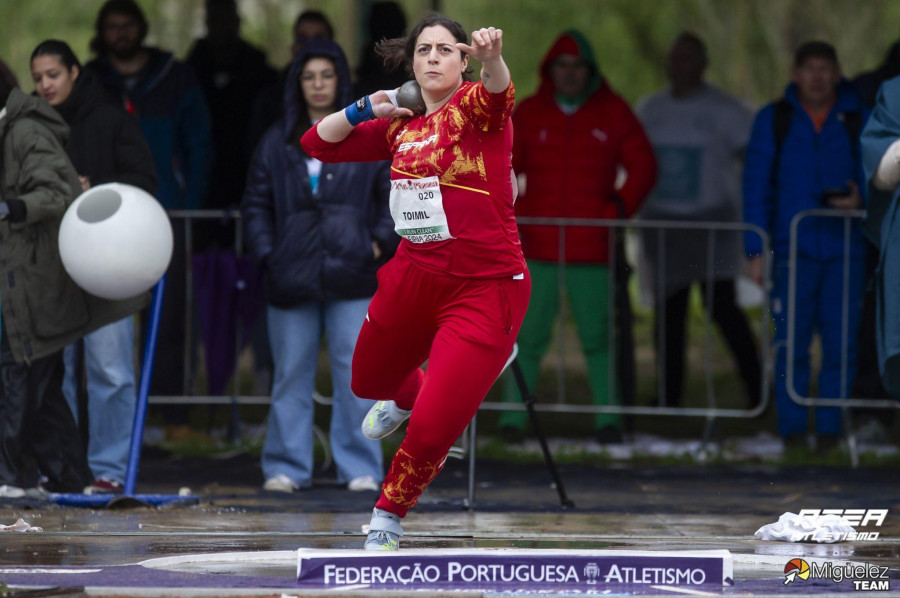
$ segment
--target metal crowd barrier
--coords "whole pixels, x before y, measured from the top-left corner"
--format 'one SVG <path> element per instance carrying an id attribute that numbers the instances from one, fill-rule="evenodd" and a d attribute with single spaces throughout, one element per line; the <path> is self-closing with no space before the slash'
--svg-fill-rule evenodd
<path id="1" fill-rule="evenodd" d="M 851 253 L 851 235 L 853 224 L 866 216 L 865 210 L 854 210 L 850 211 L 823 208 L 800 211 L 791 220 L 789 254 L 788 303 L 785 322 L 787 327 L 786 348 L 787 353 L 785 373 L 787 394 L 791 400 L 800 405 L 808 407 L 837 407 L 841 409 L 851 460 L 853 467 L 858 467 L 858 449 L 855 433 L 853 429 L 850 408 L 900 409 L 900 401 L 889 399 L 857 398 L 848 397 L 849 388 L 853 381 L 848 378 L 848 348 L 850 343 L 855 343 L 856 339 L 849 338 L 850 305 L 849 288 Z M 798 266 L 798 232 L 800 223 L 805 219 L 813 217 L 824 218 L 838 218 L 843 220 L 843 268 L 841 368 L 841 397 L 811 397 L 801 395 L 795 387 L 795 376 L 793 355 L 796 347 L 797 278 Z"/>
<path id="2" fill-rule="evenodd" d="M 725 409 L 717 407 L 711 368 L 712 333 L 711 310 L 716 258 L 716 232 L 744 233 L 748 231 L 760 236 L 764 257 L 764 280 L 769 280 L 772 265 L 768 234 L 758 226 L 736 222 L 671 221 L 627 219 L 520 218 L 516 219 L 519 225 L 554 226 L 559 229 L 559 259 L 560 271 L 557 321 L 558 355 L 557 369 L 558 381 L 557 403 L 538 403 L 533 406 L 537 412 L 573 413 L 615 413 L 622 414 L 702 417 L 707 419 L 706 438 L 710 435 L 711 425 L 715 418 L 753 418 L 765 411 L 769 399 L 767 373 L 772 370 L 768 352 L 770 321 L 767 308 L 762 310 L 762 316 L 758 325 L 760 340 L 758 347 L 761 367 L 761 395 L 754 409 Z M 666 230 L 696 230 L 708 233 L 706 262 L 705 291 L 708 301 L 706 310 L 704 339 L 706 356 L 704 363 L 708 408 L 620 405 L 575 405 L 565 403 L 565 354 L 561 340 L 564 335 L 563 328 L 566 316 L 564 299 L 565 235 L 567 227 L 607 228 L 617 230 L 657 230 L 659 249 L 657 257 L 656 284 L 657 305 L 664 304 L 665 234 Z M 468 508 L 474 508 L 477 441 L 477 414 L 450 455 L 460 458 L 468 457 L 467 496 L 463 504 Z M 614 284 L 609 284 L 606 300 L 610 306 L 609 313 L 610 375 L 607 388 L 608 397 L 617 392 L 617 370 L 615 366 Z M 522 403 L 486 402 L 479 408 L 486 410 L 524 410 Z M 660 405 L 665 404 L 665 364 L 661 362 L 657 366 Z M 609 234 L 609 268 L 615 268 L 616 248 L 614 234 Z M 665 350 L 665 318 L 659 318 L 659 354 Z M 768 285 L 764 289 L 764 305 L 768 306 Z"/>
<path id="3" fill-rule="evenodd" d="M 764 261 L 764 280 L 771 281 L 772 263 L 768 233 L 759 227 L 743 223 L 620 219 L 527 218 L 518 218 L 519 225 L 552 226 L 559 228 L 561 276 L 559 290 L 561 300 L 564 292 L 565 236 L 568 227 L 606 228 L 615 231 L 656 230 L 658 245 L 656 276 L 657 305 L 663 304 L 665 261 L 665 234 L 671 230 L 694 230 L 708 234 L 708 251 L 706 257 L 704 290 L 709 308 L 705 310 L 704 333 L 704 376 L 706 383 L 707 407 L 665 407 L 665 368 L 663 363 L 657 363 L 660 406 L 567 404 L 565 385 L 566 372 L 562 328 L 566 318 L 565 301 L 559 301 L 558 320 L 557 401 L 535 404 L 536 411 L 558 413 L 614 413 L 628 415 L 699 417 L 712 421 L 716 418 L 754 418 L 765 410 L 769 400 L 769 377 L 774 368 L 770 353 L 769 282 L 764 289 L 762 316 L 755 326 L 759 333 L 760 362 L 762 366 L 762 395 L 756 407 L 751 409 L 718 408 L 712 380 L 712 329 L 711 310 L 716 258 L 716 234 L 752 232 L 761 238 Z M 238 210 L 179 210 L 169 212 L 171 219 L 183 221 L 186 250 L 186 278 L 185 317 L 187 322 L 184 347 L 185 367 L 184 387 L 191 391 L 193 368 L 193 306 L 192 223 L 197 220 L 233 220 L 235 224 L 235 252 L 240 257 L 244 252 Z M 787 321 L 787 352 L 792 356 L 795 343 L 794 323 L 796 303 L 797 231 L 800 221 L 808 217 L 844 218 L 845 222 L 845 282 L 849 273 L 850 232 L 853 220 L 865 215 L 864 211 L 842 212 L 826 208 L 800 212 L 791 223 L 790 268 Z M 244 340 L 239 326 L 236 331 L 233 391 L 230 396 L 195 395 L 149 397 L 152 404 L 229 404 L 235 410 L 239 404 L 266 405 L 272 403 L 269 396 L 240 395 L 241 371 L 238 363 Z M 826 406 L 868 408 L 899 408 L 900 402 L 883 399 L 817 398 L 798 395 L 794 386 L 793 362 L 788 360 L 787 387 L 790 397 L 799 404 L 813 407 Z M 454 453 L 459 457 L 469 456 L 469 501 L 474 503 L 475 420 Z M 846 361 L 849 300 L 845 283 L 843 312 L 842 387 L 847 389 Z M 480 409 L 497 411 L 524 410 L 523 404 L 511 402 L 484 402 Z M 615 351 L 611 349 L 608 388 L 611 397 L 617 390 L 617 369 L 615 365 Z M 665 344 L 665 317 L 659 317 L 658 345 L 660 354 Z M 609 234 L 610 267 L 614 267 L 616 247 L 613 234 Z M 607 300 L 614 307 L 615 284 L 610 284 Z M 615 347 L 615 327 L 610 321 L 610 348 Z M 328 404 L 327 397 L 316 396 L 317 403 Z M 855 447 L 851 436 L 851 452 L 855 462 Z M 612 306 L 609 311 L 611 321 L 616 315 Z"/>
<path id="4" fill-rule="evenodd" d="M 538 412 L 572 413 L 611 413 L 627 415 L 639 415 L 701 417 L 710 421 L 716 418 L 753 418 L 765 411 L 769 399 L 767 374 L 771 369 L 768 350 L 770 321 L 764 310 L 757 327 L 760 338 L 759 348 L 762 378 L 760 402 L 752 409 L 718 408 L 712 381 L 712 361 L 709 357 L 712 350 L 712 326 L 710 310 L 707 310 L 705 324 L 705 370 L 707 407 L 665 407 L 665 389 L 664 368 L 660 368 L 659 389 L 660 406 L 571 404 L 565 402 L 565 348 L 560 346 L 557 357 L 558 387 L 556 403 L 539 403 L 535 407 Z M 518 218 L 519 225 L 552 226 L 559 228 L 560 248 L 560 270 L 564 271 L 565 232 L 568 227 L 606 228 L 616 230 L 658 230 L 661 256 L 657 269 L 657 294 L 663 286 L 660 281 L 665 269 L 665 256 L 662 250 L 666 230 L 696 230 L 709 233 L 708 245 L 710 249 L 706 257 L 706 294 L 711 299 L 716 260 L 715 249 L 715 237 L 718 232 L 744 233 L 749 231 L 761 237 L 764 256 L 769 256 L 769 238 L 764 230 L 754 225 L 737 222 L 723 222 L 613 219 L 533 218 Z M 502 402 L 484 402 L 480 408 L 487 410 L 525 410 L 521 404 Z M 608 388 L 609 396 L 614 396 L 618 384 L 614 353 L 611 349 Z M 609 266 L 613 268 L 616 248 L 612 233 L 609 237 Z M 609 310 L 610 349 L 614 347 L 614 309 Z M 660 351 L 665 345 L 665 320 L 660 318 Z M 565 304 L 561 299 L 558 317 L 559 327 L 565 320 Z M 766 257 L 764 262 L 766 280 L 771 270 L 771 257 Z M 614 285 L 610 284 L 607 301 L 613 306 Z M 564 279 L 560 279 L 560 296 L 564 291 Z M 768 303 L 768 289 L 766 289 L 764 302 Z"/>
<path id="5" fill-rule="evenodd" d="M 235 229 L 234 250 L 237 257 L 244 257 L 244 247 L 240 210 L 169 210 L 168 214 L 174 226 L 182 226 L 185 245 L 185 270 L 186 274 L 184 307 L 185 313 L 185 338 L 183 346 L 184 370 L 183 388 L 187 393 L 183 395 L 151 395 L 148 403 L 156 405 L 229 405 L 231 409 L 231 425 L 228 433 L 232 441 L 239 440 L 239 405 L 271 405 L 271 395 L 240 395 L 243 378 L 240 363 L 242 349 L 250 340 L 242 338 L 242 325 L 235 326 L 233 375 L 231 383 L 232 393 L 228 395 L 192 395 L 193 385 L 195 348 L 200 346 L 194 342 L 194 325 L 193 240 L 194 236 L 193 225 L 195 221 L 205 220 L 210 221 L 233 222 Z M 314 436 L 322 446 L 325 456 L 325 462 L 323 466 L 327 468 L 332 458 L 326 433 L 314 425 Z M 321 405 L 330 405 L 330 398 L 314 391 L 313 400 Z"/>
<path id="6" fill-rule="evenodd" d="M 186 275 L 184 308 L 185 312 L 185 338 L 183 346 L 183 355 L 185 364 L 183 386 L 187 394 L 178 396 L 150 395 L 150 404 L 185 404 L 189 405 L 204 404 L 270 404 L 270 396 L 242 396 L 238 394 L 241 382 L 239 364 L 240 350 L 245 339 L 241 339 L 241 327 L 236 327 L 234 377 L 232 387 L 236 390 L 229 396 L 192 395 L 195 351 L 194 335 L 193 246 L 193 223 L 200 220 L 213 221 L 233 221 L 235 225 L 235 252 L 238 257 L 243 256 L 243 241 L 240 212 L 236 210 L 169 210 L 168 214 L 172 220 L 173 227 L 183 226 L 183 236 L 185 244 L 185 269 Z"/>
<path id="7" fill-rule="evenodd" d="M 536 406 L 538 411 L 566 413 L 596 413 L 601 412 L 638 415 L 664 415 L 711 418 L 751 418 L 760 414 L 766 407 L 768 397 L 766 379 L 762 385 L 764 391 L 759 404 L 753 409 L 729 409 L 717 407 L 715 393 L 710 383 L 711 377 L 710 360 L 706 359 L 705 371 L 708 407 L 703 408 L 626 405 L 590 405 L 570 404 L 565 402 L 565 347 L 560 347 L 558 358 L 559 390 L 556 403 L 541 403 Z M 769 255 L 769 243 L 767 234 L 760 228 L 742 223 L 603 219 L 519 218 L 521 225 L 554 226 L 560 228 L 560 244 L 564 246 L 566 228 L 575 226 L 621 230 L 657 230 L 662 247 L 666 230 L 694 230 L 709 233 L 709 250 L 706 265 L 707 273 L 712 272 L 716 261 L 715 248 L 715 236 L 717 232 L 739 233 L 749 231 L 759 235 L 763 243 L 764 255 Z M 192 382 L 191 377 L 194 367 L 193 319 L 194 315 L 192 249 L 192 223 L 198 220 L 232 220 L 236 223 L 235 250 L 238 256 L 244 254 L 240 223 L 240 212 L 236 210 L 179 210 L 168 212 L 175 225 L 184 225 L 186 269 L 187 275 L 185 305 L 186 328 L 184 349 L 185 369 L 184 387 L 190 393 Z M 196 395 L 168 396 L 155 395 L 150 397 L 151 404 L 270 404 L 270 396 L 240 395 L 241 373 L 238 362 L 243 341 L 240 337 L 241 331 L 239 326 L 236 332 L 233 392 L 230 396 Z M 768 364 L 769 322 L 765 315 L 757 326 L 761 341 L 761 363 Z M 486 402 L 481 405 L 484 410 L 524 410 L 520 403 Z M 712 349 L 712 324 L 707 311 L 705 326 L 705 341 L 707 357 Z M 618 381 L 611 350 L 609 392 L 613 393 Z M 661 252 L 658 261 L 657 274 L 661 277 L 665 267 L 665 255 Z M 660 372 L 660 401 L 664 403 L 664 380 Z M 561 323 L 565 317 L 565 302 L 560 302 L 559 318 Z M 616 247 L 610 234 L 610 255 L 615 256 Z M 614 326 L 610 325 L 610 347 L 614 346 Z M 606 299 L 612 306 L 614 285 L 610 285 L 610 295 Z M 317 397 L 320 403 L 327 404 L 327 397 Z M 768 259 L 765 265 L 767 274 L 772 268 Z M 712 294 L 712 285 L 708 284 L 704 292 Z M 661 334 L 665 334 L 664 320 L 661 319 Z M 706 279 L 710 284 L 715 276 L 706 275 Z M 659 340 L 661 348 L 666 340 L 663 335 Z M 610 309 L 610 317 L 614 318 L 614 310 Z"/>
<path id="8" fill-rule="evenodd" d="M 788 268 L 790 272 L 788 290 L 788 303 L 786 316 L 787 336 L 787 348 L 786 387 L 788 394 L 793 401 L 801 405 L 813 407 L 895 408 L 900 408 L 900 402 L 890 399 L 848 398 L 849 388 L 853 381 L 848 378 L 848 370 L 847 356 L 849 344 L 857 341 L 848 337 L 850 314 L 849 282 L 851 242 L 851 231 L 854 223 L 867 215 L 864 210 L 847 211 L 831 209 L 811 209 L 800 212 L 793 217 L 791 224 Z M 821 398 L 804 396 L 798 393 L 794 386 L 794 372 L 792 356 L 796 345 L 796 309 L 798 245 L 798 228 L 802 220 L 812 217 L 835 218 L 844 219 L 843 277 L 842 322 L 841 398 Z"/>

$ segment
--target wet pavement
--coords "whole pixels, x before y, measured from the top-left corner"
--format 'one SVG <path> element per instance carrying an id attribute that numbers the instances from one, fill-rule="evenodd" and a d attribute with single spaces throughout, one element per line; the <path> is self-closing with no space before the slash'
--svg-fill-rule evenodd
<path id="1" fill-rule="evenodd" d="M 545 466 L 479 461 L 475 510 L 466 510 L 466 464 L 453 460 L 406 519 L 403 549 L 444 549 L 541 548 L 662 551 L 727 549 L 734 557 L 735 586 L 711 589 L 712 593 L 763 595 L 786 592 L 804 594 L 854 591 L 852 586 L 823 580 L 784 585 L 784 566 L 792 558 L 864 563 L 891 567 L 891 592 L 900 595 L 900 476 L 890 468 L 847 469 L 841 468 L 718 467 L 714 466 L 642 468 L 580 465 L 562 465 L 559 470 L 575 509 L 562 509 Z M 296 552 L 297 548 L 358 549 L 363 537 L 361 532 L 376 497 L 374 492 L 352 493 L 323 478 L 311 489 L 288 495 L 262 492 L 257 460 L 243 454 L 231 459 L 150 459 L 143 463 L 138 492 L 175 494 L 189 486 L 199 500 L 157 508 L 126 506 L 104 509 L 61 507 L 37 498 L 0 501 L 0 524 L 12 524 L 19 518 L 44 530 L 36 533 L 0 532 L 0 580 L 14 588 L 61 587 L 96 595 L 240 595 L 319 594 L 296 590 Z M 824 545 L 756 541 L 752 536 L 760 526 L 775 522 L 783 512 L 833 508 L 890 510 L 882 526 L 856 529 L 879 532 L 879 540 Z M 637 586 L 615 590 L 627 594 L 672 594 Z M 349 595 L 390 595 L 361 588 L 347 591 Z M 188 555 L 204 555 L 202 562 Z"/>

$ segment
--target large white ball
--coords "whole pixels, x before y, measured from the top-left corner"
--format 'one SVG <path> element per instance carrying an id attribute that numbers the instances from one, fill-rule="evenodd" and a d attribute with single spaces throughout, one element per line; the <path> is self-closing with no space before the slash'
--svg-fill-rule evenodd
<path id="1" fill-rule="evenodd" d="M 172 257 L 173 237 L 170 221 L 165 211 L 155 198 L 141 189 L 127 184 L 111 183 L 96 186 L 81 194 L 68 209 L 62 220 L 59 233 L 59 249 L 63 265 L 71 277 L 82 289 L 98 297 L 115 300 L 133 297 L 151 288 L 164 274 Z"/>

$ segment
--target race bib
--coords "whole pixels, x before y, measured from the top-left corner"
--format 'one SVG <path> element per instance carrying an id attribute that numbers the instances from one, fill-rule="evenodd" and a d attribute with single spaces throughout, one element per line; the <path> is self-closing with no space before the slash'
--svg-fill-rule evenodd
<path id="1" fill-rule="evenodd" d="M 400 179 L 391 181 L 390 208 L 397 234 L 414 243 L 425 243 L 441 241 L 455 238 L 450 234 L 442 202 L 442 196 L 438 176 L 416 179 Z"/>

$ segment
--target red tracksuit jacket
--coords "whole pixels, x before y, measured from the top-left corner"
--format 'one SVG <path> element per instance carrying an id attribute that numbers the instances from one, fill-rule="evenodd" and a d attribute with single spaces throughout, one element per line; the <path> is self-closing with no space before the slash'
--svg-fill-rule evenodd
<path id="1" fill-rule="evenodd" d="M 574 114 L 567 115 L 558 106 L 554 98 L 554 87 L 548 73 L 549 63 L 560 54 L 578 52 L 571 38 L 563 35 L 549 51 L 541 67 L 542 84 L 538 93 L 522 102 L 513 115 L 514 130 L 513 167 L 517 174 L 526 174 L 526 189 L 516 202 L 516 215 L 521 217 L 598 218 L 619 218 L 614 198 L 617 173 L 620 165 L 628 172 L 627 183 L 617 192 L 623 201 L 626 216 L 631 216 L 655 185 L 657 167 L 652 147 L 639 122 L 626 103 L 604 82 Z M 566 232 L 566 263 L 606 263 L 609 259 L 609 236 L 606 228 L 569 228 Z M 559 254 L 559 235 L 557 227 L 519 225 L 525 258 L 557 262 Z"/>

